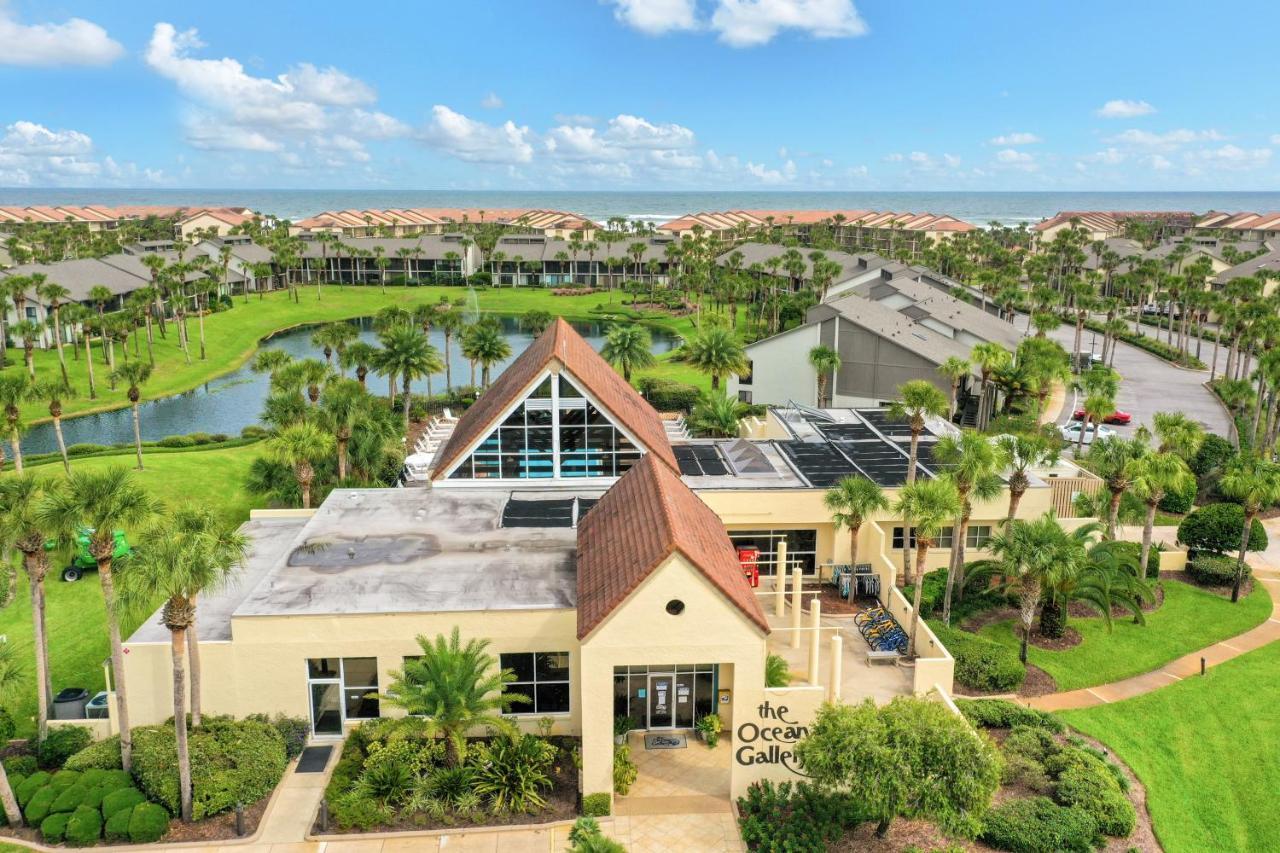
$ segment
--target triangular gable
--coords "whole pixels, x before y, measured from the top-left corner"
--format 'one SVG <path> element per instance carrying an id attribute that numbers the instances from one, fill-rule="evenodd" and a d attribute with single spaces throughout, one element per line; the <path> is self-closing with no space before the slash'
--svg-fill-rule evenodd
<path id="1" fill-rule="evenodd" d="M 641 451 L 656 455 L 673 468 L 677 464 L 663 425 L 656 411 L 562 318 L 558 319 L 505 369 L 493 383 L 461 417 L 449 440 L 439 453 L 432 476 L 434 480 L 444 479 L 464 456 L 472 452 L 533 389 L 536 380 L 557 363 L 616 426 L 628 435 Z"/>

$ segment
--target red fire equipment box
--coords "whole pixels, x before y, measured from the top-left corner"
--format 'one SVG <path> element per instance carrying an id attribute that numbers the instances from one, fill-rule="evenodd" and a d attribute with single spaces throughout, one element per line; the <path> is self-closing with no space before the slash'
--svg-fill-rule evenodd
<path id="1" fill-rule="evenodd" d="M 758 548 L 750 547 L 741 547 L 736 550 L 744 575 L 753 588 L 759 587 L 759 570 L 758 563 L 760 552 Z"/>

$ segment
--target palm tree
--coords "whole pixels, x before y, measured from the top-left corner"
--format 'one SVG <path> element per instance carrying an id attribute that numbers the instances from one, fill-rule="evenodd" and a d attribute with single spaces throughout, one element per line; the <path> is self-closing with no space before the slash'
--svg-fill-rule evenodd
<path id="1" fill-rule="evenodd" d="M 527 330 L 535 337 L 540 336 L 555 319 L 549 311 L 538 309 L 527 311 L 520 319 L 520 325 Z"/>
<path id="2" fill-rule="evenodd" d="M 346 480 L 348 467 L 348 446 L 354 429 L 368 408 L 369 398 L 363 386 L 356 381 L 344 379 L 328 383 L 321 397 L 319 412 L 322 425 L 333 434 L 336 442 L 338 474 L 339 481 Z"/>
<path id="3" fill-rule="evenodd" d="M 961 383 L 964 378 L 970 375 L 972 366 L 968 360 L 954 355 L 944 360 L 938 368 L 938 372 L 950 381 L 950 400 L 948 414 L 948 420 L 954 420 L 958 402 L 958 394 Z"/>
<path id="4" fill-rule="evenodd" d="M 303 510 L 311 508 L 311 488 L 315 475 L 315 464 L 328 454 L 334 443 L 334 438 L 314 424 L 303 421 L 289 426 L 267 441 L 268 454 L 277 461 L 290 467 L 300 490 Z"/>
<path id="5" fill-rule="evenodd" d="M 1228 466 L 1219 483 L 1219 489 L 1228 496 L 1240 501 L 1244 510 L 1244 523 L 1232 591 L 1232 602 L 1238 602 L 1252 526 L 1255 518 L 1262 508 L 1271 506 L 1280 501 L 1280 465 L 1248 455 L 1240 455 Z"/>
<path id="6" fill-rule="evenodd" d="M 809 350 L 808 357 L 809 364 L 813 367 L 817 378 L 817 406 L 821 408 L 829 406 L 831 402 L 827 394 L 829 381 L 834 373 L 841 366 L 841 360 L 838 352 L 829 347 L 818 345 Z"/>
<path id="7" fill-rule="evenodd" d="M 1158 447 L 1159 452 L 1171 452 L 1188 462 L 1195 456 L 1204 440 L 1205 431 L 1201 425 L 1181 412 L 1157 412 L 1153 418 L 1154 432 L 1159 442 Z"/>
<path id="8" fill-rule="evenodd" d="M 23 320 L 10 324 L 9 331 L 14 335 L 22 340 L 25 364 L 31 379 L 35 380 L 34 355 L 35 342 L 41 333 L 40 325 L 31 320 Z"/>
<path id="9" fill-rule="evenodd" d="M 158 506 L 125 467 L 113 466 L 101 471 L 77 471 L 68 476 L 64 488 L 48 493 L 37 515 L 41 527 L 56 532 L 59 541 L 72 542 L 87 529 L 89 554 L 96 561 L 107 614 L 111 652 L 111 664 L 115 688 L 122 766 L 127 772 L 132 767 L 132 740 L 129 719 L 121 629 L 114 583 L 113 560 L 116 545 L 115 530 L 140 526 L 155 514 Z"/>
<path id="10" fill-rule="evenodd" d="M 903 517 L 905 543 L 911 538 L 908 532 L 913 532 L 916 545 L 916 573 L 918 581 L 915 585 L 911 623 L 909 655 L 915 657 L 920 614 L 921 600 L 927 553 L 943 527 L 955 517 L 960 510 L 960 498 L 952 482 L 944 477 L 906 485 L 902 488 L 892 510 Z"/>
<path id="11" fill-rule="evenodd" d="M 20 373 L 0 374 L 0 405 L 3 409 L 5 422 L 10 439 L 15 468 L 18 473 L 23 472 L 23 461 L 20 440 L 20 435 L 24 428 L 21 417 L 21 406 L 25 403 L 38 399 L 36 392 L 38 387 L 28 375 Z"/>
<path id="12" fill-rule="evenodd" d="M 510 669 L 496 669 L 494 657 L 487 653 L 489 640 L 474 638 L 462 645 L 458 628 L 454 627 L 450 638 L 438 634 L 434 641 L 421 634 L 416 639 L 423 655 L 416 658 L 406 658 L 403 668 L 391 672 L 391 684 L 380 700 L 411 715 L 423 717 L 429 726 L 440 734 L 446 746 L 446 764 L 451 767 L 461 766 L 466 756 L 466 731 L 482 726 L 506 734 L 514 734 L 518 729 L 510 719 L 500 716 L 517 703 L 532 703 L 529 697 L 505 690 L 517 678 Z"/>
<path id="13" fill-rule="evenodd" d="M 908 422 L 911 433 L 909 460 L 906 476 L 906 486 L 915 483 L 918 457 L 919 439 L 924 430 L 926 417 L 941 417 L 947 410 L 947 401 L 941 391 L 927 380 L 910 380 L 898 388 L 901 399 L 890 404 L 889 416 L 895 420 Z M 903 571 L 905 583 L 911 584 L 909 536 L 903 535 Z"/>
<path id="14" fill-rule="evenodd" d="M 36 290 L 37 294 L 46 300 L 51 317 L 49 321 L 52 330 L 61 372 L 63 384 L 69 386 L 70 384 L 63 349 L 61 313 L 61 308 L 63 304 L 70 295 L 70 290 L 55 282 L 37 283 Z"/>
<path id="15" fill-rule="evenodd" d="M 946 468 L 946 476 L 953 482 L 960 500 L 960 509 L 953 529 L 952 546 L 944 596 L 943 620 L 950 627 L 950 609 L 953 590 L 958 584 L 961 591 L 958 596 L 963 598 L 964 574 L 964 551 L 968 528 L 972 512 L 972 498 L 984 501 L 995 499 L 1002 489 L 1003 483 L 999 476 L 1008 463 L 1004 452 L 986 436 L 974 430 L 963 430 L 959 437 L 944 435 L 936 441 L 933 452 L 935 460 Z"/>
<path id="16" fill-rule="evenodd" d="M 730 373 L 746 373 L 749 367 L 743 345 L 734 332 L 726 327 L 711 325 L 694 335 L 685 345 L 686 359 L 699 372 L 710 375 L 712 391 L 719 390 L 722 377 Z"/>
<path id="17" fill-rule="evenodd" d="M 52 484 L 30 473 L 0 479 L 0 548 L 7 554 L 11 548 L 20 552 L 29 583 L 36 662 L 37 702 L 37 738 L 42 741 L 47 734 L 47 723 L 53 695 L 50 678 L 44 580 L 49 568 L 49 551 L 45 548 L 48 537 L 39 517 L 39 510 Z"/>
<path id="18" fill-rule="evenodd" d="M 455 308 L 449 308 L 437 317 L 437 323 L 444 335 L 444 345 L 443 360 L 445 365 L 446 381 L 446 389 L 451 392 L 453 388 L 451 373 L 451 360 L 450 355 L 452 338 L 462 330 L 465 325 L 465 318 L 462 312 Z"/>
<path id="19" fill-rule="evenodd" d="M 995 441 L 1008 467 L 1009 506 L 1005 524 L 1015 518 L 1020 501 L 1030 485 L 1028 471 L 1039 466 L 1055 464 L 1059 456 L 1058 441 L 1042 433 L 1000 435 Z"/>
<path id="20" fill-rule="evenodd" d="M 649 332 L 640 325 L 616 326 L 609 328 L 601 354 L 604 359 L 622 372 L 625 380 L 630 383 L 633 370 L 652 366 L 655 360 L 651 352 L 652 341 Z"/>
<path id="21" fill-rule="evenodd" d="M 500 329 L 495 324 L 482 321 L 468 327 L 464 334 L 462 347 L 463 355 L 471 361 L 473 366 L 472 385 L 475 381 L 474 366 L 477 362 L 481 365 L 481 388 L 488 388 L 490 381 L 490 371 L 492 366 L 510 357 L 511 349 Z"/>
<path id="22" fill-rule="evenodd" d="M 311 341 L 312 345 L 321 349 L 324 353 L 326 366 L 330 365 L 334 354 L 338 354 L 338 362 L 340 366 L 342 353 L 348 345 L 359 337 L 359 331 L 349 323 L 343 322 L 334 322 L 321 327 L 312 334 Z"/>
<path id="23" fill-rule="evenodd" d="M 1194 486 L 1196 480 L 1182 458 L 1170 452 L 1157 451 L 1145 454 L 1130 463 L 1129 477 L 1134 494 L 1146 505 L 1146 509 L 1140 558 L 1140 566 L 1145 570 L 1150 551 L 1154 522 L 1158 505 L 1169 492 L 1181 492 Z"/>
<path id="24" fill-rule="evenodd" d="M 427 378 L 444 368 L 438 351 L 418 328 L 409 326 L 397 326 L 383 333 L 380 337 L 382 345 L 380 368 L 390 377 L 400 376 L 402 383 L 402 403 L 404 422 L 408 423 L 410 411 L 410 385 L 412 379 Z"/>
<path id="25" fill-rule="evenodd" d="M 831 512 L 834 529 L 838 531 L 843 527 L 847 527 L 850 534 L 850 564 L 856 567 L 858 552 L 858 538 L 862 524 L 874 513 L 888 509 L 889 503 L 882 488 L 874 482 L 864 477 L 851 476 L 843 479 L 825 493 L 823 500 L 825 508 Z M 850 583 L 850 598 L 854 592 Z"/>
<path id="26" fill-rule="evenodd" d="M 339 365 L 344 369 L 355 368 L 356 377 L 361 387 L 365 389 L 367 375 L 371 366 L 375 362 L 378 351 L 376 347 L 363 341 L 355 341 L 347 346 L 339 357 Z"/>
<path id="27" fill-rule="evenodd" d="M 191 760 L 187 742 L 186 659 L 188 634 L 194 639 L 197 594 L 222 587 L 246 556 L 248 544 L 246 537 L 218 520 L 209 509 L 183 507 L 144 535 L 128 570 L 121 577 L 121 602 L 127 610 L 140 616 L 148 614 L 155 600 L 164 599 L 160 620 L 170 632 L 171 646 L 173 712 L 179 779 L 181 820 L 190 821 L 192 816 Z M 193 667 L 191 674 L 194 707 L 199 674 Z"/>
<path id="28" fill-rule="evenodd" d="M 98 315 L 98 325 L 100 329 L 105 325 L 105 306 L 113 297 L 112 292 L 106 286 L 99 285 L 91 288 L 88 294 L 89 299 L 96 307 Z M 155 254 L 143 259 L 144 263 L 154 258 L 163 265 L 164 260 Z M 104 360 L 106 357 L 106 342 L 104 337 L 102 343 Z M 164 334 L 163 313 L 161 313 L 162 335 Z"/>
<path id="29" fill-rule="evenodd" d="M 271 373 L 271 384 L 274 389 L 301 393 L 304 389 L 310 405 L 315 406 L 320 398 L 322 386 L 334 376 L 333 370 L 325 363 L 313 358 L 307 358 L 285 364 Z"/>
<path id="30" fill-rule="evenodd" d="M 1147 432 L 1141 429 L 1136 437 L 1111 436 L 1095 440 L 1091 445 L 1083 461 L 1097 475 L 1102 478 L 1109 493 L 1109 503 L 1104 534 L 1107 539 L 1115 539 L 1120 507 L 1123 497 L 1132 484 L 1133 462 L 1150 452 L 1147 442 Z"/>
<path id="31" fill-rule="evenodd" d="M 991 342 L 984 342 L 974 345 L 970 355 L 970 361 L 979 368 L 981 377 L 980 407 L 978 414 L 977 425 L 979 429 L 985 428 L 989 420 L 989 412 L 992 407 L 987 400 L 991 377 L 997 371 L 1007 368 L 1012 362 L 1012 355 L 1001 345 Z"/>
<path id="32" fill-rule="evenodd" d="M 740 420 L 745 414 L 747 406 L 726 394 L 719 394 L 704 391 L 690 413 L 689 423 L 698 434 L 714 437 L 737 438 L 740 434 Z"/>
<path id="33" fill-rule="evenodd" d="M 1076 456 L 1082 455 L 1084 438 L 1091 425 L 1098 425 L 1115 410 L 1115 399 L 1119 389 L 1120 375 L 1109 367 L 1098 365 L 1082 373 L 1075 383 L 1075 388 L 1086 396 L 1083 404 L 1084 416 L 1076 450 Z"/>
<path id="34" fill-rule="evenodd" d="M 75 390 L 64 383 L 53 381 L 44 381 L 37 383 L 32 395 L 49 401 L 48 409 L 53 425 L 57 444 L 66 472 L 70 473 L 70 465 L 62 430 L 63 400 L 75 395 Z"/>
<path id="35" fill-rule="evenodd" d="M 16 657 L 16 646 L 9 643 L 0 644 L 0 695 L 6 704 L 10 703 L 17 687 L 24 679 L 22 668 Z M 9 827 L 20 827 L 24 826 L 22 814 L 5 768 L 0 764 L 0 800 L 3 804 L 4 811 Z"/>
<path id="36" fill-rule="evenodd" d="M 143 470 L 142 446 L 140 432 L 140 388 L 150 377 L 152 373 L 151 365 L 141 362 L 136 361 L 122 365 L 111 373 L 112 381 L 124 382 L 128 384 L 127 395 L 132 408 L 133 427 L 137 460 L 137 470 Z"/>

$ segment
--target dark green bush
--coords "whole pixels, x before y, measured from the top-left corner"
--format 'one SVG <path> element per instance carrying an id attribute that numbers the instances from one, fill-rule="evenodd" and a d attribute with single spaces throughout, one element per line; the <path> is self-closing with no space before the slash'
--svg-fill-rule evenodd
<path id="1" fill-rule="evenodd" d="M 169 816 L 165 809 L 155 803 L 143 802 L 133 808 L 128 827 L 130 841 L 136 844 L 152 843 L 158 840 L 167 833 L 169 825 Z"/>
<path id="2" fill-rule="evenodd" d="M 129 823 L 135 807 L 131 806 L 115 813 L 106 819 L 104 830 L 105 839 L 109 842 L 121 842 L 129 840 Z"/>
<path id="3" fill-rule="evenodd" d="M 65 833 L 65 839 L 68 845 L 77 847 L 94 845 L 102 835 L 103 819 L 98 810 L 85 806 L 80 806 L 71 815 L 67 823 Z"/>
<path id="4" fill-rule="evenodd" d="M 1181 491 L 1169 490 L 1158 504 L 1158 509 L 1168 513 L 1183 514 L 1192 510 L 1199 488 L 1194 480 L 1190 480 Z"/>
<path id="5" fill-rule="evenodd" d="M 1041 728 L 1026 726 L 1015 726 L 1009 733 L 1002 746 L 1005 754 L 1018 755 L 1042 764 L 1049 756 L 1057 753 L 1060 748 L 1057 742 L 1050 733 Z"/>
<path id="6" fill-rule="evenodd" d="M 1014 649 L 965 631 L 947 628 L 939 622 L 930 621 L 929 626 L 944 646 L 955 659 L 955 681 L 973 690 L 995 693 L 1007 693 L 1016 691 L 1025 678 L 1026 670 Z"/>
<path id="7" fill-rule="evenodd" d="M 246 719 L 268 723 L 280 733 L 284 741 L 287 759 L 292 759 L 300 755 L 310 734 L 310 722 L 302 717 L 291 717 L 277 713 L 274 718 L 269 718 L 264 714 L 247 715 Z"/>
<path id="8" fill-rule="evenodd" d="M 470 763 L 473 770 L 473 790 L 491 801 L 493 808 L 507 812 L 531 812 L 546 806 L 544 792 L 552 787 L 551 772 L 557 751 L 554 745 L 542 738 L 527 734 L 518 734 L 513 737 L 498 737 L 485 744 L 473 748 Z"/>
<path id="9" fill-rule="evenodd" d="M 54 772 L 50 780 L 50 785 L 61 790 L 80 781 L 81 773 L 78 771 L 66 769 L 62 769 Z"/>
<path id="10" fill-rule="evenodd" d="M 1179 525 L 1177 539 L 1191 551 L 1205 551 L 1220 554 L 1238 551 L 1244 524 L 1244 510 L 1241 505 L 1232 503 L 1218 503 L 1198 508 L 1187 515 Z M 1248 547 L 1249 551 L 1261 551 L 1267 547 L 1267 535 L 1260 521 L 1255 518 L 1251 527 Z"/>
<path id="11" fill-rule="evenodd" d="M 1053 778 L 1059 778 L 1072 770 L 1081 769 L 1102 774 L 1109 773 L 1107 761 L 1089 750 L 1074 746 L 1069 746 L 1046 758 L 1045 763 L 1046 769 Z"/>
<path id="12" fill-rule="evenodd" d="M 1069 769 L 1059 777 L 1055 790 L 1055 799 L 1062 805 L 1081 809 L 1093 818 L 1102 834 L 1115 837 L 1128 837 L 1136 827 L 1136 812 L 1131 802 L 1116 783 L 1114 777 L 1106 769 L 1093 766 L 1081 766 Z"/>
<path id="13" fill-rule="evenodd" d="M 356 790 L 352 790 L 330 801 L 330 817 L 341 830 L 367 830 L 380 825 L 393 816 L 393 810 L 379 801 Z"/>
<path id="14" fill-rule="evenodd" d="M 25 807 L 37 792 L 46 786 L 53 775 L 45 771 L 38 771 L 26 777 L 21 783 L 14 786 L 15 794 L 20 805 Z"/>
<path id="15" fill-rule="evenodd" d="M 1053 784 L 1041 763 L 1022 755 L 1005 753 L 1001 779 L 1002 783 L 1006 785 L 1019 784 L 1041 794 L 1049 794 L 1053 788 Z"/>
<path id="16" fill-rule="evenodd" d="M 191 732 L 189 739 L 192 772 L 193 816 L 197 820 L 229 810 L 238 803 L 249 805 L 270 793 L 282 777 L 286 763 L 284 739 L 272 725 L 256 720 L 237 721 L 207 718 L 201 728 Z M 171 725 L 142 727 L 134 731 L 134 775 L 140 787 L 149 797 L 175 813 L 179 810 L 179 788 L 174 731 Z"/>
<path id="17" fill-rule="evenodd" d="M 69 813 L 59 813 L 45 817 L 38 825 L 44 841 L 49 844 L 58 844 L 63 841 L 68 821 L 71 816 Z"/>
<path id="18" fill-rule="evenodd" d="M 82 771 L 79 783 L 90 789 L 104 784 L 111 776 L 108 770 L 94 768 Z"/>
<path id="19" fill-rule="evenodd" d="M 739 826 L 742 838 L 749 850 L 770 851 L 824 851 L 848 829 L 866 818 L 849 797 L 836 793 L 827 793 L 805 783 L 785 782 L 778 784 L 765 780 L 751 785 L 745 797 L 739 798 Z"/>
<path id="20" fill-rule="evenodd" d="M 608 816 L 611 812 L 611 803 L 610 794 L 604 792 L 585 795 L 582 799 L 582 815 L 589 817 L 599 817 Z"/>
<path id="21" fill-rule="evenodd" d="M 1044 796 L 1006 802 L 991 809 L 985 817 L 980 840 L 998 849 L 1019 853 L 1091 853 L 1099 829 L 1093 818 L 1082 810 L 1062 807 Z"/>
<path id="22" fill-rule="evenodd" d="M 1237 557 L 1204 553 L 1196 555 L 1188 561 L 1186 569 L 1189 575 L 1196 584 L 1207 586 L 1229 586 L 1234 583 L 1237 566 Z M 1245 563 L 1242 577 L 1247 578 L 1251 572 L 1249 565 Z"/>
<path id="23" fill-rule="evenodd" d="M 193 447 L 197 445 L 197 441 L 190 436 L 184 435 L 172 435 L 163 438 L 156 442 L 158 446 L 162 447 L 183 448 Z"/>
<path id="24" fill-rule="evenodd" d="M 1141 542 L 1115 541 L 1108 543 L 1108 547 L 1114 550 L 1119 559 L 1127 560 L 1130 565 L 1137 565 L 1141 552 Z M 1160 557 L 1159 550 L 1155 546 L 1159 543 L 1154 543 L 1148 555 L 1146 578 L 1151 579 L 1159 578 Z"/>
<path id="25" fill-rule="evenodd" d="M 3 760 L 3 765 L 7 774 L 11 777 L 18 775 L 28 777 L 37 772 L 38 766 L 35 756 L 24 754 L 11 756 Z"/>
<path id="26" fill-rule="evenodd" d="M 51 813 L 72 812 L 77 808 L 86 803 L 89 792 L 89 788 L 82 783 L 77 783 L 62 790 L 54 801 L 50 809 Z"/>
<path id="27" fill-rule="evenodd" d="M 6 744 L 15 737 L 16 730 L 16 725 L 11 715 L 7 709 L 0 708 L 0 745 Z"/>
<path id="28" fill-rule="evenodd" d="M 52 806 L 60 791 L 51 785 L 46 785 L 41 788 L 31 797 L 24 810 L 24 816 L 27 822 L 32 825 L 39 825 L 52 811 Z"/>
<path id="29" fill-rule="evenodd" d="M 67 726 L 51 727 L 45 739 L 39 743 L 36 754 L 39 765 L 45 769 L 61 768 L 69 757 L 80 751 L 90 744 L 92 740 L 91 732 L 85 726 Z"/>
<path id="30" fill-rule="evenodd" d="M 106 770 L 117 769 L 121 767 L 119 736 L 113 736 L 103 740 L 95 742 L 75 753 L 66 760 L 64 768 L 85 771 L 92 769 L 99 769 Z"/>
<path id="31" fill-rule="evenodd" d="M 1196 477 L 1202 479 L 1217 471 L 1222 470 L 1229 461 L 1234 458 L 1237 452 L 1231 442 L 1225 438 L 1214 433 L 1210 433 L 1205 435 L 1200 447 L 1196 454 L 1189 462 L 1189 466 Z"/>
<path id="32" fill-rule="evenodd" d="M 249 439 L 258 439 L 266 436 L 270 433 L 266 428 L 256 424 L 250 424 L 241 429 L 241 437 Z"/>
<path id="33" fill-rule="evenodd" d="M 139 789 L 130 787 L 116 790 L 105 795 L 101 803 L 101 810 L 104 817 L 109 818 L 117 812 L 126 809 L 132 808 L 138 804 L 146 801 L 146 797 Z"/>
<path id="34" fill-rule="evenodd" d="M 104 451 L 112 449 L 111 446 L 91 443 L 78 443 L 67 446 L 67 455 L 74 456 L 85 455 Z"/>
<path id="35" fill-rule="evenodd" d="M 943 568 L 929 572 L 925 574 L 921 591 L 921 615 L 927 617 L 941 610 L 944 600 L 947 576 L 947 570 Z M 914 602 L 914 585 L 909 585 L 902 590 L 903 594 L 909 602 Z"/>
<path id="36" fill-rule="evenodd" d="M 660 411 L 680 412 L 689 413 L 700 399 L 700 390 L 694 386 L 663 378 L 647 376 L 639 379 L 637 383 L 642 394 L 652 407 Z"/>

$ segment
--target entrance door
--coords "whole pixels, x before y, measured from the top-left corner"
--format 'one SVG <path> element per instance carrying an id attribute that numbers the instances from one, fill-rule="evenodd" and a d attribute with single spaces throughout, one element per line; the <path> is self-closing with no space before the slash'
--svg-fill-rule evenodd
<path id="1" fill-rule="evenodd" d="M 663 675 L 650 675 L 648 685 L 648 729 L 673 728 L 674 675 L 665 674 Z"/>
<path id="2" fill-rule="evenodd" d="M 339 682 L 314 682 L 310 683 L 311 697 L 311 713 L 313 733 L 318 736 L 341 736 L 343 732 L 342 709 L 342 690 Z"/>
<path id="3" fill-rule="evenodd" d="M 694 672 L 683 672 L 675 675 L 674 692 L 674 726 L 678 728 L 693 728 L 695 721 L 694 683 L 695 679 Z"/>

